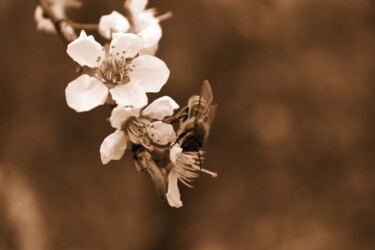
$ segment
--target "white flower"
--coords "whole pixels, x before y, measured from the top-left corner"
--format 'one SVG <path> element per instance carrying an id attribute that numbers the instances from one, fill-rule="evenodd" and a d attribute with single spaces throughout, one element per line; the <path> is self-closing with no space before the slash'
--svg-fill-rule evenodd
<path id="1" fill-rule="evenodd" d="M 170 152 L 170 157 L 171 163 L 169 166 L 170 169 L 168 177 L 168 189 L 166 194 L 167 200 L 170 206 L 178 208 L 182 206 L 181 196 L 179 191 L 178 184 L 178 180 L 187 186 L 192 188 L 191 183 L 193 179 L 198 177 L 198 171 L 206 173 L 213 177 L 217 177 L 217 173 L 212 172 L 205 169 L 201 168 L 201 163 L 203 160 L 203 156 L 202 158 L 203 151 L 199 152 L 183 152 L 183 149 L 176 143 L 171 147 Z"/>
<path id="2" fill-rule="evenodd" d="M 116 11 L 113 11 L 111 14 L 102 16 L 100 19 L 99 23 L 98 28 L 99 33 L 105 38 L 109 40 L 111 40 L 112 36 L 112 33 L 124 33 L 128 31 L 130 27 L 130 25 L 128 21 L 123 15 Z"/>
<path id="3" fill-rule="evenodd" d="M 36 22 L 38 31 L 42 31 L 48 33 L 55 34 L 56 32 L 54 25 L 49 18 L 44 17 L 44 15 L 43 8 L 39 5 L 38 5 L 35 10 L 34 14 L 34 18 Z"/>
<path id="4" fill-rule="evenodd" d="M 124 7 L 128 10 L 130 22 L 134 33 L 139 35 L 143 37 L 145 42 L 145 48 L 139 53 L 144 54 L 155 54 L 158 47 L 158 43 L 162 35 L 162 30 L 160 26 L 159 21 L 155 16 L 155 9 L 145 9 L 147 4 L 148 4 L 148 0 L 128 0 L 124 2 Z"/>
<path id="5" fill-rule="evenodd" d="M 172 125 L 164 123 L 161 120 L 166 116 L 171 116 L 174 110 L 179 108 L 178 104 L 171 98 L 165 95 L 164 97 L 158 98 L 142 111 L 139 108 L 118 106 L 113 109 L 110 119 L 111 126 L 117 130 L 105 138 L 100 148 L 101 159 L 103 164 L 107 164 L 110 160 L 119 160 L 123 155 L 127 147 L 128 142 L 141 145 L 147 148 L 151 148 L 155 145 L 167 145 L 175 140 L 176 136 Z"/>
<path id="6" fill-rule="evenodd" d="M 113 39 L 107 52 L 92 36 L 87 36 L 83 30 L 79 37 L 68 45 L 67 52 L 70 57 L 85 69 L 83 74 L 76 79 L 69 83 L 65 91 L 68 106 L 79 112 L 88 111 L 106 102 L 109 92 L 114 101 L 119 105 L 124 106 L 131 106 L 135 108 L 139 108 L 144 107 L 147 103 L 147 98 L 146 93 L 153 92 L 159 92 L 162 87 L 166 82 L 169 76 L 169 69 L 163 61 L 153 56 L 147 55 L 138 55 L 139 51 L 143 48 L 143 39 L 137 35 L 131 34 L 113 33 Z"/>

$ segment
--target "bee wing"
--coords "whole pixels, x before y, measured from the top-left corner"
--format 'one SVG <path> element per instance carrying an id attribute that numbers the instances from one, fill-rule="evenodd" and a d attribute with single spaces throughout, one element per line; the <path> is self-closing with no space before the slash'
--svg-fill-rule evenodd
<path id="1" fill-rule="evenodd" d="M 204 122 L 206 122 L 209 126 L 210 128 L 211 126 L 213 121 L 216 115 L 217 111 L 217 105 L 215 104 L 216 105 L 211 105 L 211 106 L 208 111 L 205 117 L 203 118 L 205 119 Z"/>
<path id="2" fill-rule="evenodd" d="M 208 81 L 207 80 L 203 82 L 201 89 L 200 96 L 196 95 L 190 98 L 188 102 L 189 112 L 189 118 L 195 117 L 194 118 L 196 122 L 206 118 L 205 117 L 209 115 L 212 105 L 213 99 L 213 95 L 211 87 Z"/>
<path id="3" fill-rule="evenodd" d="M 179 121 L 180 123 L 186 120 L 188 116 L 188 112 L 189 108 L 188 106 L 184 106 L 177 114 L 167 117 L 166 116 L 163 120 L 163 122 L 170 124 L 175 123 L 173 122 Z"/>
<path id="4" fill-rule="evenodd" d="M 200 103 L 199 107 L 200 109 L 198 113 L 197 120 L 205 123 L 210 127 L 213 121 L 216 114 L 217 105 L 213 105 L 213 94 L 212 89 L 208 81 L 207 80 L 203 82 L 201 90 L 200 99 Z"/>
<path id="5" fill-rule="evenodd" d="M 154 186 L 156 192 L 161 200 L 165 200 L 165 196 L 167 191 L 167 187 L 166 178 L 162 170 L 158 166 L 153 159 L 150 153 L 144 149 L 142 148 L 143 149 L 139 149 L 134 152 L 134 158 L 136 161 L 136 165 L 139 170 L 139 168 L 148 175 L 150 179 Z"/>
<path id="6" fill-rule="evenodd" d="M 206 106 L 211 106 L 213 101 L 213 94 L 212 89 L 209 82 L 206 80 L 205 80 L 202 85 L 200 96 L 202 101 L 203 100 L 204 101 Z"/>

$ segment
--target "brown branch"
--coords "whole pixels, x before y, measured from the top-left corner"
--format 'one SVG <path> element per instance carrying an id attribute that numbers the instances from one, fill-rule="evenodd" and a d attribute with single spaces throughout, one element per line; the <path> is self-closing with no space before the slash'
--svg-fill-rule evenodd
<path id="1" fill-rule="evenodd" d="M 97 30 L 98 28 L 98 24 L 90 24 L 82 23 L 70 22 L 70 25 L 74 28 L 80 30 Z"/>
<path id="2" fill-rule="evenodd" d="M 159 21 L 160 22 L 164 21 L 168 19 L 172 18 L 173 14 L 170 10 L 169 12 L 163 14 L 156 17 Z"/>
<path id="3" fill-rule="evenodd" d="M 77 38 L 77 35 L 72 26 L 63 14 L 59 13 L 58 12 L 54 10 L 53 5 L 55 4 L 54 1 L 48 0 L 38 0 L 41 7 L 42 7 L 44 12 L 53 23 L 58 33 L 64 41 L 67 44 L 73 41 Z"/>

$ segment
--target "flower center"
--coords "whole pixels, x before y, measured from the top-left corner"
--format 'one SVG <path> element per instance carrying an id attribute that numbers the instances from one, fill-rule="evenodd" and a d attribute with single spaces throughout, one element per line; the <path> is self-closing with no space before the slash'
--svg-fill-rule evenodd
<path id="1" fill-rule="evenodd" d="M 153 125 L 147 120 L 143 118 L 131 117 L 130 117 L 124 127 L 124 129 L 126 132 L 129 138 L 132 143 L 142 145 L 146 147 L 150 146 L 151 142 L 149 137 L 147 128 Z"/>
<path id="2" fill-rule="evenodd" d="M 126 83 L 130 81 L 128 74 L 132 69 L 135 66 L 131 64 L 133 58 L 124 58 L 124 56 L 120 56 L 120 53 L 118 53 L 114 56 L 110 55 L 103 60 L 101 64 L 98 68 L 96 73 L 96 77 L 100 79 L 109 87 L 113 87 L 117 85 Z M 100 58 L 97 59 L 100 61 Z"/>
<path id="3" fill-rule="evenodd" d="M 142 145 L 147 148 L 153 145 L 162 146 L 166 143 L 160 144 L 161 141 L 155 129 L 155 125 L 153 123 L 146 119 L 139 117 L 130 117 L 127 121 L 123 126 L 122 128 L 127 134 L 132 143 Z"/>

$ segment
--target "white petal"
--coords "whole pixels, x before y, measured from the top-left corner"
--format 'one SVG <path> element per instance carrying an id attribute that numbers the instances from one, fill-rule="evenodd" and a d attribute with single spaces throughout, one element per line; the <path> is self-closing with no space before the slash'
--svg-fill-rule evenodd
<path id="1" fill-rule="evenodd" d="M 131 71 L 128 75 L 131 80 L 135 80 L 139 81 L 144 88 L 146 92 L 159 92 L 162 87 L 168 79 L 170 72 L 168 68 L 165 63 L 161 60 L 153 56 L 147 55 L 142 55 L 132 61 L 132 65 L 134 65 L 133 71 Z"/>
<path id="2" fill-rule="evenodd" d="M 145 27 L 138 32 L 137 34 L 143 37 L 145 44 L 144 46 L 146 47 L 150 47 L 158 43 L 159 41 L 162 36 L 162 30 L 159 23 L 157 22 L 149 22 L 146 27 Z"/>
<path id="3" fill-rule="evenodd" d="M 126 107 L 118 106 L 113 109 L 111 114 L 110 121 L 112 127 L 117 129 L 121 129 L 122 128 L 124 123 L 131 117 L 139 117 L 140 111 L 140 109 L 133 108 L 131 107 Z"/>
<path id="4" fill-rule="evenodd" d="M 178 172 L 173 169 L 172 169 L 169 174 L 168 179 L 168 190 L 166 195 L 168 202 L 171 207 L 175 207 L 178 208 L 182 206 L 182 202 L 180 198 L 180 193 L 178 187 Z"/>
<path id="5" fill-rule="evenodd" d="M 69 83 L 65 90 L 66 98 L 68 106 L 77 111 L 77 112 L 81 112 L 88 111 L 100 105 L 104 104 L 107 98 L 108 94 L 108 90 L 106 86 L 102 82 L 95 78 L 85 74 L 78 77 L 78 78 L 73 81 Z"/>
<path id="6" fill-rule="evenodd" d="M 116 11 L 112 11 L 112 13 L 108 15 L 103 15 L 100 19 L 98 29 L 99 33 L 105 38 L 109 40 L 112 38 L 112 33 L 119 32 L 123 33 L 127 32 L 130 26 L 129 22 L 128 21 L 123 15 Z"/>
<path id="7" fill-rule="evenodd" d="M 86 34 L 82 29 L 80 36 L 75 40 L 68 45 L 67 50 L 68 55 L 75 61 L 82 66 L 87 66 L 93 68 L 98 67 L 99 62 L 104 56 L 104 48 L 97 42 L 95 40 L 92 36 L 87 36 Z"/>
<path id="8" fill-rule="evenodd" d="M 155 55 L 158 49 L 158 43 L 156 43 L 156 44 L 150 47 L 146 47 L 140 50 L 139 54 L 142 55 Z"/>
<path id="9" fill-rule="evenodd" d="M 109 161 L 113 160 L 117 160 L 121 159 L 121 158 L 125 152 L 127 145 L 127 139 L 124 132 L 120 130 L 116 130 L 116 131 L 105 138 L 102 143 L 100 149 L 101 159 L 103 164 L 107 164 Z"/>
<path id="10" fill-rule="evenodd" d="M 124 106 L 131 106 L 135 108 L 141 108 L 147 105 L 148 99 L 144 89 L 143 88 L 140 84 L 134 81 L 124 84 L 118 85 L 110 90 L 110 92 L 114 101 L 119 105 Z"/>
<path id="11" fill-rule="evenodd" d="M 172 148 L 171 146 L 170 153 L 170 160 L 174 163 L 175 163 L 178 157 L 182 152 L 183 149 L 182 149 L 178 143 L 176 143 Z"/>
<path id="12" fill-rule="evenodd" d="M 147 130 L 148 134 L 152 141 L 160 145 L 165 145 L 174 141 L 175 141 L 176 135 L 175 133 L 172 125 L 164 123 L 160 121 L 154 121 L 156 122 L 152 122 L 153 127 L 152 125 L 149 129 L 148 127 Z"/>
<path id="13" fill-rule="evenodd" d="M 143 38 L 134 34 L 128 33 L 125 34 L 121 33 L 113 33 L 112 36 L 113 38 L 110 45 L 110 52 L 113 56 L 118 57 L 132 58 L 139 53 L 139 52 L 144 46 L 144 42 Z"/>
<path id="14" fill-rule="evenodd" d="M 130 11 L 132 15 L 136 15 L 143 11 L 145 8 L 148 2 L 148 0 L 128 0 L 124 2 L 124 7 Z"/>
<path id="15" fill-rule="evenodd" d="M 165 116 L 169 116 L 173 115 L 174 110 L 179 108 L 179 105 L 170 97 L 168 96 L 164 96 L 157 99 L 150 104 L 142 111 L 142 115 L 154 119 L 158 120 L 162 120 Z"/>

